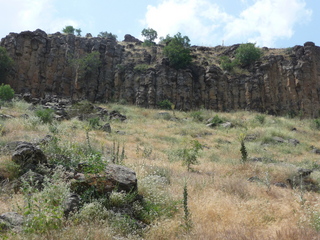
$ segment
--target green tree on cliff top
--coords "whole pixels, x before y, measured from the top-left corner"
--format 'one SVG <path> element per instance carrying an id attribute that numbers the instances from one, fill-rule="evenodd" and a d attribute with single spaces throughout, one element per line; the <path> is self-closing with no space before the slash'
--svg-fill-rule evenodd
<path id="1" fill-rule="evenodd" d="M 173 37 L 167 36 L 166 39 L 166 44 L 167 44 L 164 48 L 164 55 L 169 58 L 170 65 L 173 67 L 178 69 L 183 68 L 190 64 L 192 59 L 190 53 L 190 39 L 186 36 L 182 36 L 180 32 Z"/>

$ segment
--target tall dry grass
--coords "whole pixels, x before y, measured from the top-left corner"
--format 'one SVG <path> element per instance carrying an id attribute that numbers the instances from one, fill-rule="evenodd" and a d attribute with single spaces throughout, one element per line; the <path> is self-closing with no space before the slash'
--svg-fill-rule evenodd
<path id="1" fill-rule="evenodd" d="M 294 174 L 298 168 L 314 168 L 318 163 L 318 156 L 310 151 L 310 146 L 320 147 L 319 141 L 320 132 L 311 127 L 311 120 L 292 119 L 265 115 L 264 123 L 259 122 L 258 114 L 250 112 L 220 113 L 200 109 L 196 114 L 175 111 L 176 118 L 164 118 L 158 114 L 160 110 L 144 109 L 132 106 L 114 105 L 100 105 L 109 109 L 117 109 L 128 117 L 127 122 L 111 121 L 112 134 L 108 134 L 98 130 L 88 132 L 92 145 L 108 156 L 115 140 L 125 145 L 126 157 L 123 163 L 135 170 L 139 181 L 156 171 L 168 180 L 165 188 L 169 197 L 182 202 L 183 186 L 187 182 L 189 197 L 189 209 L 193 228 L 187 233 L 183 227 L 183 209 L 181 203 L 179 212 L 171 218 L 161 218 L 148 227 L 141 238 L 150 239 L 320 239 L 320 235 L 317 231 L 318 222 L 314 223 L 309 210 L 316 212 L 320 210 L 317 204 L 318 192 L 302 192 L 297 189 L 275 187 L 273 183 L 284 182 Z M 108 225 L 90 224 L 70 225 L 66 224 L 65 228 L 39 236 L 27 236 L 19 234 L 8 239 L 16 239 L 27 237 L 34 239 L 113 239 L 114 233 Z M 31 141 L 52 133 L 48 124 L 34 124 L 35 119 L 25 119 L 15 118 L 1 121 L 4 127 L 4 132 L 1 138 L 2 145 L 11 141 Z M 87 140 L 83 122 L 76 119 L 55 123 L 57 127 L 57 135 L 63 142 L 75 142 L 85 145 Z M 188 172 L 179 160 L 169 161 L 176 151 L 192 140 L 198 140 L 204 148 L 198 159 L 201 164 L 192 166 L 194 171 Z M 258 158 L 262 161 L 250 161 L 245 164 L 241 163 L 240 143 L 238 139 L 240 134 L 254 135 L 255 139 L 245 142 L 250 159 Z M 224 120 L 232 122 L 233 128 L 216 127 L 212 128 L 206 127 L 206 120 L 218 114 Z M 274 136 L 286 139 L 295 139 L 301 142 L 296 147 L 289 143 L 278 143 L 271 141 Z M 6 212 L 13 204 L 12 200 L 1 198 L 0 213 Z M 316 169 L 313 177 L 317 183 L 320 179 Z M 249 177 L 257 177 L 259 181 L 248 182 Z M 22 113 L 21 107 L 15 108 L 14 112 Z M 0 161 L 6 161 L 8 156 L 1 156 Z M 169 116 L 173 117 L 172 111 L 168 111 Z M 200 114 L 203 118 L 193 119 Z M 134 239 L 134 236 L 127 236 L 127 239 Z M 116 134 L 121 131 L 122 135 Z"/>

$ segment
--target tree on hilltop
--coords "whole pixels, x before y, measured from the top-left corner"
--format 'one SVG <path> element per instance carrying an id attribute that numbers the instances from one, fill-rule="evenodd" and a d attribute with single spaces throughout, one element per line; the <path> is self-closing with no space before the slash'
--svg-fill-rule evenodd
<path id="1" fill-rule="evenodd" d="M 180 68 L 184 68 L 191 63 L 190 44 L 190 39 L 186 36 L 182 36 L 180 32 L 179 31 L 174 37 L 170 37 L 168 34 L 165 40 L 166 40 L 166 45 L 164 48 L 164 55 L 169 58 L 170 65 L 175 68 L 180 69 Z"/>

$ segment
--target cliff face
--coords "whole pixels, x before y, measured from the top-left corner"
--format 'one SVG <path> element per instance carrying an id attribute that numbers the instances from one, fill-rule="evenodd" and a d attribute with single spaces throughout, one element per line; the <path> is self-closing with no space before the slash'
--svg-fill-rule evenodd
<path id="1" fill-rule="evenodd" d="M 1 46 L 5 47 L 15 63 L 13 72 L 6 81 L 14 88 L 17 93 L 31 93 L 33 97 L 43 97 L 54 95 L 76 99 L 85 99 L 104 102 L 112 100 L 124 100 L 128 103 L 148 107 L 155 107 L 158 102 L 167 99 L 174 103 L 177 109 L 185 110 L 202 107 L 219 111 L 226 111 L 243 109 L 278 114 L 299 113 L 305 116 L 318 117 L 320 108 L 320 48 L 309 41 L 302 46 L 296 46 L 291 49 L 280 51 L 264 49 L 265 54 L 260 62 L 256 62 L 254 67 L 242 74 L 231 75 L 223 71 L 211 60 L 222 54 L 232 55 L 236 46 L 208 48 L 200 47 L 192 47 L 193 63 L 188 69 L 176 70 L 168 66 L 168 61 L 162 54 L 162 46 L 142 47 L 139 42 L 117 42 L 111 38 L 82 38 L 71 35 L 63 35 L 58 33 L 49 35 L 39 29 L 33 32 L 12 33 L 1 40 Z M 96 71 L 76 77 L 75 67 L 70 62 L 70 56 L 77 58 L 97 50 L 102 64 Z"/>

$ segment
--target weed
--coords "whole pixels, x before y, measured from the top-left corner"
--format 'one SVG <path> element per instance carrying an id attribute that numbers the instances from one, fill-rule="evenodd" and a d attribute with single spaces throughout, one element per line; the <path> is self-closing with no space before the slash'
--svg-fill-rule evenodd
<path id="1" fill-rule="evenodd" d="M 200 111 L 193 111 L 195 112 L 191 112 L 190 115 L 193 119 L 195 121 L 202 122 L 204 119 L 203 115 L 202 117 L 202 112 Z"/>
<path id="2" fill-rule="evenodd" d="M 214 127 L 224 122 L 218 115 L 216 115 L 209 121 L 211 122 L 209 122 L 211 127 Z"/>
<path id="3" fill-rule="evenodd" d="M 260 115 L 256 115 L 255 118 L 260 124 L 264 124 L 265 122 L 265 120 L 266 116 L 262 114 L 258 114 Z"/>
<path id="4" fill-rule="evenodd" d="M 242 133 L 241 135 L 240 133 L 239 140 L 241 145 L 240 149 L 241 155 L 241 159 L 242 163 L 243 163 L 247 162 L 248 158 L 248 155 L 245 144 L 244 141 L 245 143 L 245 139 L 246 135 Z"/>
<path id="5" fill-rule="evenodd" d="M 122 147 L 121 154 L 120 151 L 120 144 L 117 140 L 117 143 L 114 139 L 113 144 L 113 146 L 111 152 L 111 162 L 115 164 L 123 164 L 125 157 L 125 148 L 124 143 Z"/>
<path id="6" fill-rule="evenodd" d="M 188 233 L 190 231 L 192 227 L 192 223 L 191 216 L 188 205 L 188 195 L 187 182 L 185 182 L 183 192 L 183 201 L 184 217 L 184 227 Z"/>
<path id="7" fill-rule="evenodd" d="M 24 231 L 30 233 L 43 233 L 55 229 L 60 229 L 62 225 L 63 221 L 64 211 L 63 204 L 69 195 L 69 184 L 63 181 L 62 175 L 63 177 L 64 170 L 58 167 L 51 179 L 46 177 L 43 185 L 43 189 L 41 192 L 38 190 L 32 187 L 28 181 L 23 181 L 22 191 L 24 195 L 25 200 L 25 204 L 22 208 L 23 213 L 26 219 L 24 225 Z"/>

